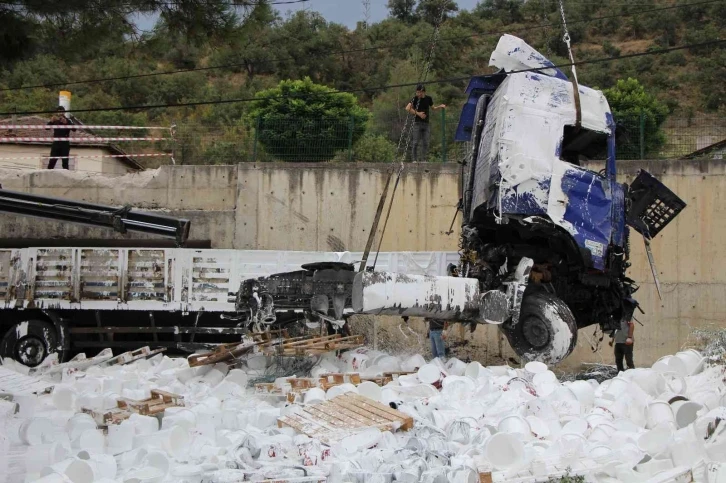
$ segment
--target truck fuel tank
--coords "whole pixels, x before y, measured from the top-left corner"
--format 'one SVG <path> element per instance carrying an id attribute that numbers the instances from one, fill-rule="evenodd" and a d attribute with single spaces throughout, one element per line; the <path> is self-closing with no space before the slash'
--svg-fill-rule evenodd
<path id="1" fill-rule="evenodd" d="M 365 314 L 436 318 L 442 320 L 463 321 L 500 324 L 510 315 L 506 293 L 494 290 L 481 294 L 478 280 L 471 278 L 405 274 L 385 272 L 361 272 L 355 275 L 352 293 L 352 306 L 355 313 Z"/>

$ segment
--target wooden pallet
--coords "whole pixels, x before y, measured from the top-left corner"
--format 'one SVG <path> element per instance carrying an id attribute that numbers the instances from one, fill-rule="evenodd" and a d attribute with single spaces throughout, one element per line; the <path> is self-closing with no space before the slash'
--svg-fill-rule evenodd
<path id="1" fill-rule="evenodd" d="M 305 407 L 298 413 L 284 416 L 278 419 L 278 427 L 289 426 L 299 432 L 320 440 L 322 443 L 330 444 L 341 439 L 350 434 L 352 430 L 357 430 L 374 427 L 384 430 L 393 431 L 397 429 L 408 430 L 413 427 L 413 418 L 408 415 L 380 403 L 356 394 L 346 393 L 331 400 L 315 405 Z"/>
<path id="2" fill-rule="evenodd" d="M 268 355 L 299 356 L 306 356 L 321 355 L 327 352 L 339 350 L 353 349 L 363 346 L 364 338 L 362 335 L 358 335 L 343 337 L 339 334 L 318 337 L 303 337 L 284 340 L 279 343 L 268 344 L 262 346 L 263 352 Z"/>
<path id="3" fill-rule="evenodd" d="M 215 347 L 212 351 L 201 354 L 195 354 L 188 356 L 188 362 L 190 367 L 194 367 L 232 361 L 246 354 L 251 352 L 257 343 L 241 342 L 239 343 L 231 343 L 221 344 Z"/>
<path id="4" fill-rule="evenodd" d="M 123 398 L 117 400 L 117 408 L 105 411 L 97 411 L 83 407 L 81 411 L 92 416 L 98 425 L 107 426 L 113 424 L 118 424 L 127 419 L 134 413 L 147 416 L 152 416 L 164 412 L 167 408 L 174 407 L 182 407 L 185 405 L 183 396 L 160 390 L 151 390 L 151 397 L 144 400 L 134 400 Z"/>
<path id="5" fill-rule="evenodd" d="M 345 383 L 350 383 L 357 386 L 363 381 L 359 373 L 329 373 L 323 374 L 319 377 L 319 386 L 326 391 L 332 387 L 344 384 Z"/>

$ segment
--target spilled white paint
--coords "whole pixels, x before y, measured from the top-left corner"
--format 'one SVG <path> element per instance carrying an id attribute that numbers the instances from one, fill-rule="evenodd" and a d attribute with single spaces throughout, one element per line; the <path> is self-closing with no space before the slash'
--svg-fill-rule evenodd
<path id="1" fill-rule="evenodd" d="M 27 320 L 16 325 L 16 334 L 17 340 L 19 340 L 24 337 L 28 335 L 28 330 L 29 322 L 28 324 Z"/>

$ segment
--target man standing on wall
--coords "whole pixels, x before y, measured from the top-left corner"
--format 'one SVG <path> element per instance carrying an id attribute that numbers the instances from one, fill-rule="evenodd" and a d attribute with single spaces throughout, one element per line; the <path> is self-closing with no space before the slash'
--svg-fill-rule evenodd
<path id="1" fill-rule="evenodd" d="M 419 83 L 416 88 L 416 93 L 413 99 L 407 105 L 405 110 L 415 116 L 412 137 L 412 162 L 425 162 L 429 146 L 430 135 L 429 116 L 430 109 L 438 110 L 447 107 L 443 104 L 433 107 L 433 101 L 431 96 L 427 96 L 425 86 Z"/>
<path id="2" fill-rule="evenodd" d="M 51 146 L 50 157 L 48 165 L 48 169 L 54 169 L 58 159 L 61 159 L 63 169 L 69 170 L 69 165 L 70 143 L 68 139 L 71 130 L 75 131 L 75 128 L 53 128 L 53 139 L 64 138 L 67 140 L 54 140 Z M 65 108 L 62 106 L 58 106 L 56 115 L 52 117 L 48 125 L 59 126 L 65 126 L 72 125 L 73 122 L 65 116 Z"/>
<path id="3" fill-rule="evenodd" d="M 635 368 L 633 360 L 633 343 L 634 325 L 633 320 L 624 318 L 619 329 L 615 331 L 614 336 L 609 343 L 611 347 L 615 344 L 614 352 L 616 364 L 618 371 L 621 372 L 625 371 L 623 364 L 623 357 L 625 359 L 628 369 L 633 369 Z"/>

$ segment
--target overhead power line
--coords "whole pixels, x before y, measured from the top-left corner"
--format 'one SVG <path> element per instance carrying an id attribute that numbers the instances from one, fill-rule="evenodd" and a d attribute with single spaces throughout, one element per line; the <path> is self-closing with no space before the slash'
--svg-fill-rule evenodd
<path id="1" fill-rule="evenodd" d="M 77 113 L 88 112 L 101 112 L 135 110 L 143 110 L 165 108 L 192 107 L 204 105 L 210 105 L 236 103 L 242 103 L 265 100 L 303 98 L 316 97 L 335 94 L 378 91 L 393 88 L 410 87 L 420 84 L 438 84 L 456 82 L 467 80 L 474 76 L 483 74 L 474 74 L 461 77 L 444 78 L 423 82 L 412 82 L 361 88 L 335 90 L 322 94 L 287 95 L 216 100 L 169 104 L 142 105 L 132 106 L 118 106 L 97 108 L 73 109 L 69 112 Z M 603 58 L 591 59 L 570 63 L 566 63 L 545 67 L 532 68 L 512 71 L 507 74 L 542 71 L 553 68 L 560 68 L 615 61 L 632 58 L 663 54 L 674 51 L 712 46 L 724 44 L 726 40 L 716 39 L 710 41 L 667 48 Z M 19 115 L 54 114 L 57 110 L 43 110 L 41 111 L 9 112 L 0 112 L 0 116 Z"/>
<path id="2" fill-rule="evenodd" d="M 63 82 L 59 82 L 17 87 L 1 88 L 0 92 L 56 87 L 134 79 L 183 73 L 206 71 L 220 69 L 244 67 L 248 64 L 239 62 L 202 67 L 138 74 Z M 725 0 L 706 0 L 687 4 L 681 4 L 634 12 L 603 16 L 580 20 L 571 21 L 569 25 L 594 22 L 604 20 L 648 14 L 668 10 L 698 6 L 723 2 Z M 515 30 L 482 32 L 463 36 L 440 37 L 439 42 L 449 42 L 500 35 L 510 33 L 519 33 L 546 28 L 562 26 L 563 22 L 559 21 Z M 412 42 L 398 43 L 344 50 L 316 52 L 316 56 L 335 55 L 343 55 L 370 51 L 387 50 L 402 47 L 408 47 L 416 45 L 428 45 L 429 40 Z M 262 64 L 295 60 L 294 56 L 289 55 L 284 58 L 273 58 L 261 59 L 257 61 Z"/>

